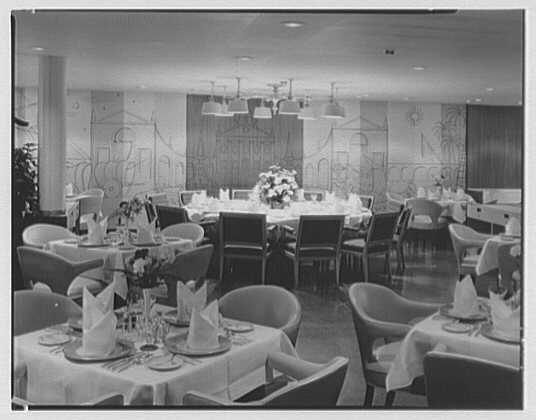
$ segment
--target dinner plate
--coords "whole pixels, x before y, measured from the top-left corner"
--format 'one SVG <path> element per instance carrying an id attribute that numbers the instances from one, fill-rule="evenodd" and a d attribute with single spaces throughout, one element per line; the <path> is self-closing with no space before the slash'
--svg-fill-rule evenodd
<path id="1" fill-rule="evenodd" d="M 229 319 L 224 319 L 223 322 L 223 328 L 229 331 L 236 333 L 244 333 L 249 332 L 254 330 L 254 326 L 252 324 L 244 322 L 231 320 Z"/>
<path id="2" fill-rule="evenodd" d="M 86 241 L 82 241 L 78 243 L 78 247 L 87 248 L 91 248 L 110 247 L 111 245 L 111 243 L 109 241 L 105 240 L 102 244 L 98 244 L 90 243 Z"/>
<path id="3" fill-rule="evenodd" d="M 122 251 L 127 251 L 136 249 L 135 246 L 129 245 L 121 245 L 123 246 L 119 246 L 118 249 Z"/>
<path id="4" fill-rule="evenodd" d="M 107 355 L 86 355 L 81 353 L 82 344 L 82 340 L 78 339 L 68 344 L 63 349 L 66 358 L 71 361 L 81 363 L 103 362 L 110 361 L 126 357 L 132 354 L 134 350 L 134 348 L 131 343 L 127 343 L 122 341 L 117 340 L 113 350 Z"/>
<path id="5" fill-rule="evenodd" d="M 144 363 L 150 369 L 158 371 L 167 371 L 174 370 L 179 368 L 184 364 L 183 360 L 178 357 L 174 354 L 169 354 L 165 355 L 161 355 L 152 357 Z"/>
<path id="6" fill-rule="evenodd" d="M 177 242 L 182 241 L 182 238 L 179 237 L 167 236 L 164 238 L 166 242 Z"/>
<path id="7" fill-rule="evenodd" d="M 487 319 L 487 315 L 481 306 L 479 301 L 479 313 L 472 314 L 465 316 L 458 315 L 457 313 L 453 312 L 453 304 L 446 304 L 440 307 L 440 314 L 447 317 L 463 321 L 481 321 Z"/>
<path id="8" fill-rule="evenodd" d="M 511 334 L 495 329 L 491 323 L 487 322 L 481 326 L 480 333 L 485 337 L 497 341 L 510 344 L 520 344 L 521 340 L 521 331 L 519 330 L 515 331 Z"/>
<path id="9" fill-rule="evenodd" d="M 133 242 L 132 245 L 134 245 L 136 247 L 156 247 L 162 245 L 162 242 L 149 242 L 145 243 Z"/>
<path id="10" fill-rule="evenodd" d="M 176 309 L 172 309 L 172 310 L 165 312 L 162 316 L 163 319 L 170 324 L 177 327 L 188 327 L 189 325 L 189 321 L 184 322 L 177 319 L 177 311 Z"/>
<path id="11" fill-rule="evenodd" d="M 174 335 L 168 335 L 165 340 L 165 347 L 171 352 L 193 357 L 211 356 L 226 352 L 230 349 L 232 344 L 230 339 L 225 336 L 218 336 L 219 343 L 218 347 L 211 349 L 195 349 L 188 346 L 187 341 L 188 333 L 187 331 L 180 334 Z"/>
<path id="12" fill-rule="evenodd" d="M 470 324 L 457 322 L 455 321 L 456 322 L 451 322 L 443 324 L 442 327 L 443 330 L 453 333 L 466 333 L 470 331 L 474 328 L 474 326 Z"/>
<path id="13" fill-rule="evenodd" d="M 65 239 L 63 242 L 66 244 L 73 244 L 75 245 L 79 243 L 79 239 L 73 238 L 71 239 Z"/>
<path id="14" fill-rule="evenodd" d="M 65 344 L 72 340 L 72 337 L 66 334 L 60 333 L 49 333 L 51 334 L 46 334 L 39 337 L 39 344 L 43 345 L 44 346 L 53 346 Z"/>

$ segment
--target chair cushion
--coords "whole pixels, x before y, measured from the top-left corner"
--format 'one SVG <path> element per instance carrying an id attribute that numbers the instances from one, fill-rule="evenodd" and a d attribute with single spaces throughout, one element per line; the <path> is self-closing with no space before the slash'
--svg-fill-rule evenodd
<path id="1" fill-rule="evenodd" d="M 365 245 L 365 240 L 360 238 L 348 240 L 343 242 L 342 247 L 343 251 L 357 252 L 362 253 L 364 249 Z M 368 253 L 387 252 L 388 250 L 388 244 L 373 244 L 368 247 Z"/>
<path id="2" fill-rule="evenodd" d="M 323 258 L 331 258 L 331 257 L 335 258 L 336 254 L 335 250 L 330 247 L 324 247 L 318 246 L 320 247 L 305 247 L 300 250 L 300 257 L 311 258 L 316 258 L 314 257 Z M 296 254 L 296 242 L 289 242 L 284 244 L 286 251 L 291 254 Z"/>
<path id="3" fill-rule="evenodd" d="M 100 292 L 104 287 L 103 283 L 96 280 L 92 279 L 82 276 L 77 276 L 71 283 L 67 291 L 67 297 L 78 297 L 82 296 L 84 286 L 93 294 Z"/>
<path id="4" fill-rule="evenodd" d="M 261 257 L 263 255 L 263 251 L 262 246 L 235 243 L 237 244 L 226 244 L 224 247 L 224 255 L 236 255 L 253 256 L 257 256 Z"/>

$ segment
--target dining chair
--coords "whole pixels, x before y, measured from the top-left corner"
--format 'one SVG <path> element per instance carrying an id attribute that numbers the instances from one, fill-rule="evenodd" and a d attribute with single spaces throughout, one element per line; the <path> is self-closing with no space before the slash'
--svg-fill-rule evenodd
<path id="1" fill-rule="evenodd" d="M 101 215 L 102 211 L 102 207 L 104 195 L 104 191 L 99 189 L 92 189 L 84 192 L 78 196 L 78 216 L 75 223 L 75 229 L 79 234 L 88 229 L 86 223 L 88 217 L 93 214 Z"/>
<path id="2" fill-rule="evenodd" d="M 82 317 L 82 308 L 67 296 L 52 292 L 40 292 L 33 290 L 19 290 L 14 292 L 13 299 L 13 335 L 15 336 L 42 329 L 54 325 L 65 323 L 70 317 Z"/>
<path id="3" fill-rule="evenodd" d="M 309 190 L 303 192 L 304 200 L 307 201 L 325 201 L 326 194 L 325 191 L 317 190 Z"/>
<path id="4" fill-rule="evenodd" d="M 395 230 L 393 237 L 393 246 L 395 249 L 397 257 L 397 263 L 396 274 L 403 274 L 405 270 L 404 243 L 405 239 L 406 239 L 409 222 L 411 215 L 411 209 L 406 208 L 402 205 L 401 211 L 400 211 Z"/>
<path id="5" fill-rule="evenodd" d="M 344 221 L 344 215 L 301 215 L 299 221 L 298 229 L 295 241 L 285 243 L 283 249 L 284 255 L 293 261 L 294 271 L 294 289 L 297 289 L 299 285 L 299 272 L 301 263 L 311 262 L 315 265 L 319 263 L 335 261 L 335 275 L 337 287 L 339 286 L 340 266 L 341 255 L 340 251 Z"/>
<path id="6" fill-rule="evenodd" d="M 514 292 L 518 290 L 521 286 L 517 280 L 513 278 L 513 273 L 517 270 L 521 271 L 521 262 L 515 257 L 510 254 L 511 248 L 516 244 L 504 244 L 499 246 L 498 251 L 498 257 L 499 273 L 501 277 L 501 283 L 502 287 L 509 291 Z M 522 280 L 522 277 L 520 276 L 519 280 Z"/>
<path id="7" fill-rule="evenodd" d="M 38 282 L 48 285 L 53 292 L 67 296 L 72 299 L 78 299 L 82 297 L 83 288 L 85 287 L 91 292 L 95 294 L 102 290 L 106 284 L 102 282 L 82 276 L 81 274 L 89 270 L 102 267 L 104 262 L 102 258 L 95 259 L 79 262 L 71 261 L 61 256 L 51 252 L 31 247 L 21 246 L 16 248 L 24 282 L 27 286 L 32 287 Z"/>
<path id="8" fill-rule="evenodd" d="M 459 278 L 461 278 L 468 274 L 475 278 L 476 278 L 476 271 L 475 271 L 479 256 L 478 253 L 481 250 L 485 243 L 492 236 L 477 232 L 473 229 L 465 225 L 452 223 L 448 227 L 456 259 Z M 467 253 L 470 250 L 474 250 L 472 254 Z"/>
<path id="9" fill-rule="evenodd" d="M 375 199 L 373 195 L 359 195 L 359 197 L 362 203 L 362 206 L 372 211 L 373 209 Z"/>
<path id="10" fill-rule="evenodd" d="M 225 294 L 219 301 L 219 308 L 221 313 L 224 317 L 266 326 L 283 330 L 294 346 L 296 343 L 302 318 L 302 310 L 300 302 L 294 294 L 282 287 L 270 285 L 254 285 L 239 288 Z"/>
<path id="11" fill-rule="evenodd" d="M 98 397 L 90 401 L 79 404 L 80 406 L 84 406 L 109 407 L 115 407 L 124 405 L 124 395 L 116 393 L 111 393 L 106 395 Z M 22 409 L 35 404 L 31 402 L 22 398 L 13 397 L 11 403 L 15 405 L 15 409 Z"/>
<path id="12" fill-rule="evenodd" d="M 267 237 L 266 214 L 254 214 L 221 212 L 219 218 L 219 251 L 220 255 L 219 266 L 219 281 L 222 282 L 226 260 L 256 260 L 261 262 L 261 284 L 265 284 L 266 266 L 267 260 L 271 252 L 268 246 Z"/>
<path id="13" fill-rule="evenodd" d="M 37 223 L 29 226 L 25 228 L 22 234 L 23 244 L 27 246 L 38 248 L 44 248 L 51 241 L 72 238 L 76 238 L 76 235 L 66 228 L 61 226 L 49 224 L 45 224 Z"/>
<path id="14" fill-rule="evenodd" d="M 187 206 L 191 201 L 194 194 L 205 194 L 206 196 L 206 190 L 184 190 L 180 192 L 179 193 L 179 202 L 182 207 Z"/>
<path id="15" fill-rule="evenodd" d="M 154 206 L 161 205 L 169 205 L 170 203 L 167 193 L 155 193 L 148 195 L 148 199 Z"/>
<path id="16" fill-rule="evenodd" d="M 386 192 L 386 196 L 388 204 L 389 204 L 394 208 L 398 209 L 402 206 L 405 206 L 405 198 L 401 195 L 396 193 L 390 192 Z"/>
<path id="17" fill-rule="evenodd" d="M 200 244 L 204 238 L 204 230 L 199 224 L 193 223 L 179 223 L 177 224 L 169 225 L 162 230 L 161 233 L 164 237 L 178 237 L 184 239 L 190 239 L 196 245 Z"/>
<path id="18" fill-rule="evenodd" d="M 424 370 L 427 402 L 430 408 L 439 409 L 523 409 L 523 375 L 521 369 L 486 360 L 463 355 L 436 351 L 431 351 L 424 356 Z"/>
<path id="19" fill-rule="evenodd" d="M 259 400 L 246 402 L 234 401 L 194 391 L 187 392 L 183 398 L 183 405 L 190 406 L 258 406 L 296 408 L 300 407 L 305 408 L 315 407 L 320 408 L 331 408 L 336 406 L 345 379 L 349 361 L 344 357 L 336 357 L 324 364 L 308 362 L 280 352 L 268 354 L 266 365 L 267 369 L 270 373 L 276 370 L 288 378 L 285 385 L 272 393 Z"/>
<path id="20" fill-rule="evenodd" d="M 232 194 L 231 198 L 234 200 L 249 200 L 251 195 L 254 191 L 251 189 L 232 189 Z"/>
<path id="21" fill-rule="evenodd" d="M 391 281 L 390 256 L 391 250 L 393 246 L 393 240 L 395 233 L 395 228 L 400 214 L 396 212 L 390 212 L 388 213 L 375 213 L 372 217 L 366 239 L 360 238 L 350 239 L 343 242 L 342 247 L 342 253 L 351 256 L 357 256 L 361 261 L 361 265 L 364 275 L 364 281 L 368 283 L 369 277 L 368 257 L 376 255 L 385 255 L 385 270 L 387 273 L 389 282 Z"/>
<path id="22" fill-rule="evenodd" d="M 421 237 L 426 248 L 426 238 L 428 238 L 432 244 L 433 243 L 443 242 L 439 234 L 448 226 L 448 219 L 442 216 L 443 208 L 435 201 L 423 198 L 414 198 L 406 201 L 406 207 L 412 210 L 411 216 L 409 224 L 409 229 L 415 233 L 417 237 L 417 245 Z M 441 240 L 437 240 L 438 236 Z"/>
<path id="23" fill-rule="evenodd" d="M 161 277 L 166 281 L 168 293 L 166 305 L 176 307 L 177 303 L 176 285 L 179 280 L 185 284 L 190 280 L 194 280 L 197 285 L 205 280 L 206 276 L 213 253 L 214 245 L 205 245 L 177 254 L 175 258 L 171 264 L 161 271 Z"/>
<path id="24" fill-rule="evenodd" d="M 399 352 L 401 341 L 411 328 L 416 319 L 427 317 L 438 310 L 440 305 L 413 301 L 405 298 L 388 288 L 380 285 L 368 283 L 353 283 L 348 290 L 348 298 L 358 343 L 362 367 L 366 384 L 364 407 L 372 407 L 375 387 L 385 388 L 385 379 L 393 360 Z M 422 377 L 418 377 L 411 385 L 401 390 L 402 391 L 424 395 L 424 382 Z M 386 394 L 385 407 L 391 407 L 394 401 L 395 391 L 390 391 Z"/>
<path id="25" fill-rule="evenodd" d="M 186 209 L 181 207 L 156 204 L 156 212 L 158 216 L 159 224 L 160 228 L 164 229 L 168 226 L 183 223 L 190 222 Z"/>

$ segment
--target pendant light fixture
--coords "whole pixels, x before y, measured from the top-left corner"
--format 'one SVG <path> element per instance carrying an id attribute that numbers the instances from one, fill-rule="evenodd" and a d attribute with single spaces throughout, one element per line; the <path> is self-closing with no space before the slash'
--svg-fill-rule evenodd
<path id="1" fill-rule="evenodd" d="M 300 111 L 299 103 L 293 99 L 292 94 L 292 85 L 293 79 L 289 79 L 289 93 L 288 98 L 280 103 L 279 108 L 279 115 L 299 115 Z"/>
<path id="2" fill-rule="evenodd" d="M 202 115 L 216 115 L 221 112 L 221 105 L 218 103 L 214 101 L 214 86 L 215 82 L 211 80 L 211 94 L 210 98 L 208 102 L 204 102 L 202 106 L 202 112 L 201 110 Z"/>
<path id="3" fill-rule="evenodd" d="M 271 119 L 272 117 L 272 113 L 270 108 L 266 106 L 265 102 L 265 98 L 263 96 L 261 103 L 261 105 L 256 107 L 254 113 L 253 117 L 256 119 Z"/>
<path id="4" fill-rule="evenodd" d="M 240 97 L 240 82 L 241 78 L 237 76 L 237 94 L 236 98 L 232 100 L 228 106 L 228 112 L 234 114 L 246 114 L 249 112 L 248 107 L 247 100 Z"/>
<path id="5" fill-rule="evenodd" d="M 331 93 L 330 102 L 324 107 L 324 111 L 321 118 L 334 119 L 341 119 L 345 117 L 345 111 L 343 107 L 339 105 L 335 100 L 334 94 L 334 90 L 335 82 L 331 82 Z"/>
<path id="6" fill-rule="evenodd" d="M 226 86 L 223 86 L 223 91 L 224 91 L 222 99 L 221 109 L 219 113 L 215 115 L 218 117 L 233 117 L 234 114 L 229 112 L 228 109 L 228 102 L 226 96 Z"/>
<path id="7" fill-rule="evenodd" d="M 310 96 L 306 96 L 304 101 L 304 105 L 299 114 L 297 118 L 301 120 L 314 120 L 316 119 L 313 108 L 310 105 L 310 101 L 311 97 Z"/>

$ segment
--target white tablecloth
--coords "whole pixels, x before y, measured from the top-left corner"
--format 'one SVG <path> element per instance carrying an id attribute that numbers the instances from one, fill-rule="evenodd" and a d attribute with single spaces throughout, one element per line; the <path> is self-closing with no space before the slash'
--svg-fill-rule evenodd
<path id="1" fill-rule="evenodd" d="M 486 241 L 478 257 L 476 268 L 476 274 L 481 275 L 498 268 L 498 250 L 501 245 L 510 244 L 508 245 L 519 244 L 521 239 L 507 240 L 504 239 L 499 235 L 491 238 Z"/>
<path id="2" fill-rule="evenodd" d="M 48 247 L 49 250 L 72 261 L 81 261 L 99 258 L 104 258 L 104 263 L 103 268 L 96 269 L 85 272 L 83 276 L 103 281 L 108 284 L 114 281 L 116 293 L 125 299 L 126 296 L 126 280 L 124 274 L 120 272 L 112 272 L 107 270 L 112 269 L 124 269 L 124 260 L 133 256 L 137 248 L 122 250 L 118 248 L 109 247 L 89 248 L 67 243 L 63 240 L 59 240 L 49 242 Z M 180 241 L 165 243 L 162 245 L 154 247 L 149 247 L 149 254 L 158 258 L 170 258 L 178 252 L 183 252 L 194 248 L 193 242 L 188 239 L 181 239 Z"/>
<path id="3" fill-rule="evenodd" d="M 193 390 L 233 399 L 238 398 L 256 387 L 265 383 L 265 364 L 268 353 L 280 351 L 296 356 L 295 351 L 287 336 L 280 330 L 256 325 L 254 331 L 239 335 L 247 337 L 249 343 L 234 343 L 229 351 L 223 354 L 210 357 L 198 358 L 202 362 L 194 365 L 186 363 L 177 370 L 165 372 L 154 371 L 141 364 L 133 366 L 121 372 L 113 372 L 102 367 L 102 363 L 79 364 L 67 360 L 62 353 L 56 354 L 50 353 L 50 348 L 38 345 L 38 338 L 45 332 L 42 330 L 15 337 L 14 342 L 15 361 L 26 364 L 28 378 L 27 399 L 35 404 L 65 404 L 76 405 L 112 392 L 125 394 L 126 404 L 165 405 L 180 405 L 186 392 Z"/>
<path id="4" fill-rule="evenodd" d="M 395 358 L 388 372 L 386 379 L 386 387 L 387 391 L 403 388 L 410 385 L 413 380 L 424 373 L 423 366 L 424 356 L 439 344 L 446 346 L 446 351 L 461 354 L 517 367 L 520 367 L 520 345 L 506 344 L 489 339 L 481 335 L 473 336 L 466 334 L 450 333 L 442 329 L 442 324 L 453 321 L 442 318 L 437 319 L 432 315 L 414 326 L 404 339 L 399 352 Z"/>

